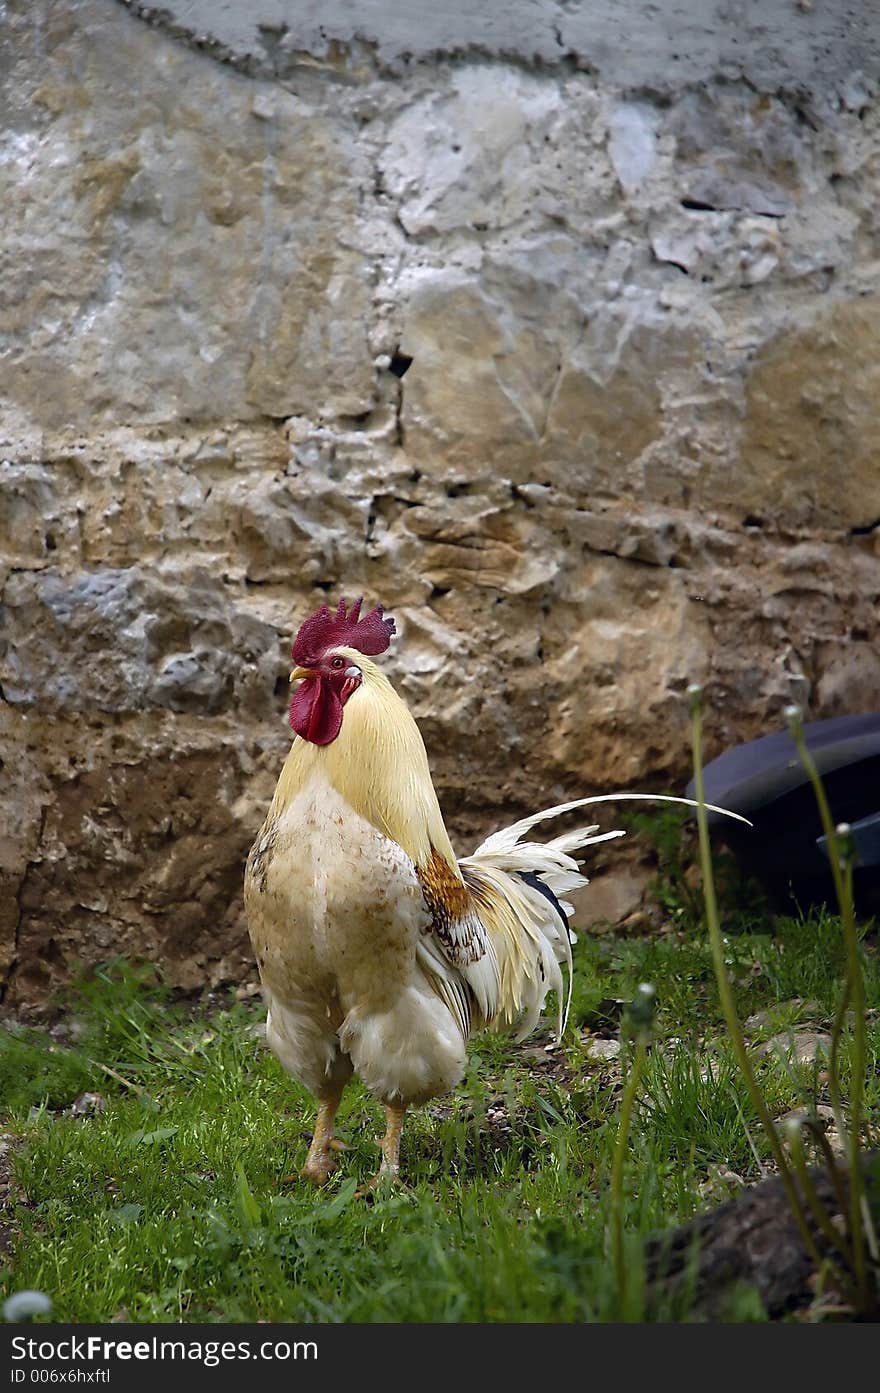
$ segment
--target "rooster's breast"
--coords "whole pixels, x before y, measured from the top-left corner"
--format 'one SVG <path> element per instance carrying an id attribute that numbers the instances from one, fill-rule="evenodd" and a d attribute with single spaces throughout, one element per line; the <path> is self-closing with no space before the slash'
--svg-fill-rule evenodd
<path id="1" fill-rule="evenodd" d="M 316 777 L 292 799 L 285 809 L 268 818 L 249 855 L 245 891 L 248 922 L 263 981 L 273 994 L 287 1000 L 314 993 L 338 1002 L 343 1014 L 355 1006 L 382 1006 L 408 983 L 415 970 L 416 945 L 427 923 L 427 913 L 413 863 L 401 847 L 353 809 L 329 782 Z"/>

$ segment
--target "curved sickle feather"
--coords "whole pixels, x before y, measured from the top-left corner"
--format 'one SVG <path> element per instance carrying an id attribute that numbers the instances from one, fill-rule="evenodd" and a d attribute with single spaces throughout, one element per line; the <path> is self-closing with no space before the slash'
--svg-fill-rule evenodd
<path id="1" fill-rule="evenodd" d="M 669 795 L 630 793 L 614 793 L 602 795 L 596 795 L 568 802 L 529 816 L 493 834 L 482 843 L 475 854 L 514 845 L 521 835 L 540 822 L 579 808 L 606 802 L 631 801 L 649 801 L 674 803 L 696 808 L 700 805 L 696 800 Z M 707 810 L 722 814 L 749 826 L 754 826 L 748 819 L 729 810 L 705 803 Z"/>

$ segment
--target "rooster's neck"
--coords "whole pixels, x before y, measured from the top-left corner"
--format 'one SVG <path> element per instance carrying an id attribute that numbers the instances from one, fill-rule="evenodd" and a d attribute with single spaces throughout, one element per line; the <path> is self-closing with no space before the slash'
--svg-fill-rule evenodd
<path id="1" fill-rule="evenodd" d="M 418 867 L 427 867 L 434 852 L 443 857 L 459 877 L 457 862 L 440 811 L 421 734 L 409 710 L 379 669 L 367 659 L 363 660 L 364 682 L 346 703 L 339 736 L 323 747 L 296 738 L 280 776 L 271 812 L 281 815 L 301 790 L 314 780 L 325 780 L 353 810 L 402 847 Z"/>

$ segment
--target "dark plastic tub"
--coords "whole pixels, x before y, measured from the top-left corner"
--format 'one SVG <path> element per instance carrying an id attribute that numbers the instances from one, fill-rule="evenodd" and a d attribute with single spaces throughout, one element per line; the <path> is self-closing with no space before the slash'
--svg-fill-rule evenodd
<path id="1" fill-rule="evenodd" d="M 704 767 L 706 800 L 746 816 L 755 824 L 751 830 L 713 813 L 708 816 L 743 867 L 762 881 L 777 908 L 793 909 L 823 900 L 837 908 L 821 822 L 814 793 L 791 736 L 784 730 L 732 748 Z M 880 714 L 872 713 L 805 724 L 804 738 L 821 774 L 835 824 L 848 821 L 853 827 L 858 858 L 854 879 L 857 909 L 863 914 L 880 912 Z M 687 796 L 695 797 L 693 779 L 687 786 Z"/>

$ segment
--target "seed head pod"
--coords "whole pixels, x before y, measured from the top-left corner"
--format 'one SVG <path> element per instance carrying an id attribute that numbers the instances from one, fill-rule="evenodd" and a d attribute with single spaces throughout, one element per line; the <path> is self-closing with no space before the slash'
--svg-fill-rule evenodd
<path id="1" fill-rule="evenodd" d="M 49 1296 L 42 1292 L 34 1290 L 23 1290 L 13 1294 L 4 1302 L 3 1309 L 4 1320 L 10 1323 L 27 1321 L 36 1316 L 47 1316 L 51 1314 L 52 1308 L 52 1302 Z"/>

